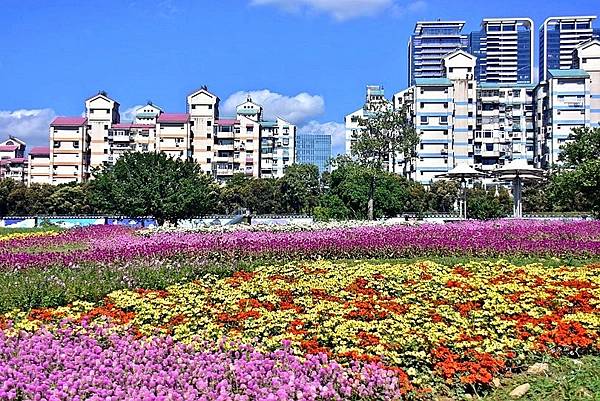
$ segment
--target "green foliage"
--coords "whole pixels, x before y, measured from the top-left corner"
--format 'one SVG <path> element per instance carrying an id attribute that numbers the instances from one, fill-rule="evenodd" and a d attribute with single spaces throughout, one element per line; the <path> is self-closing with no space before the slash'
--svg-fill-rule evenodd
<path id="1" fill-rule="evenodd" d="M 468 218 L 483 220 L 505 217 L 511 214 L 512 208 L 512 200 L 508 191 L 502 187 L 498 188 L 498 196 L 495 190 L 485 190 L 480 186 L 476 186 L 473 188 L 467 190 L 467 212 Z"/>
<path id="2" fill-rule="evenodd" d="M 303 213 L 311 214 L 314 207 L 318 204 L 320 192 L 319 171 L 317 166 L 308 164 L 295 164 L 290 166 L 286 169 L 284 177 L 280 181 L 280 185 L 282 201 L 285 206 L 286 211 L 298 214 Z"/>
<path id="3" fill-rule="evenodd" d="M 345 220 L 351 216 L 351 212 L 337 195 L 325 194 L 320 197 L 319 206 L 315 207 L 313 214 L 316 221 Z"/>
<path id="4" fill-rule="evenodd" d="M 176 223 L 180 219 L 201 215 L 211 211 L 215 202 L 217 187 L 212 178 L 202 173 L 198 164 L 190 161 L 182 161 L 161 153 L 126 153 L 112 166 L 95 173 L 95 179 L 90 183 L 92 200 L 100 209 L 110 213 L 129 216 L 154 216 L 160 224 L 165 221 Z"/>
<path id="5" fill-rule="evenodd" d="M 55 186 L 47 184 L 33 184 L 29 187 L 10 179 L 0 180 L 0 215 L 6 216 L 7 215 L 22 216 L 31 215 L 73 215 L 94 214 L 98 211 L 91 204 L 89 197 L 89 192 L 86 185 L 76 184 L 66 184 Z"/>
<path id="6" fill-rule="evenodd" d="M 460 186 L 456 181 L 450 180 L 441 180 L 432 183 L 427 194 L 427 202 L 428 210 L 443 213 L 449 213 L 455 211 L 455 204 L 459 198 L 460 190 Z"/>
<path id="7" fill-rule="evenodd" d="M 370 192 L 370 183 L 372 179 L 374 183 L 374 217 L 392 217 L 408 211 L 415 211 L 415 201 L 419 196 L 414 194 L 423 188 L 420 184 L 410 182 L 399 175 L 377 170 L 369 170 L 357 163 L 345 157 L 341 157 L 335 160 L 336 167 L 329 176 L 329 187 L 321 200 L 320 207 L 328 210 L 319 209 L 319 213 L 330 218 L 334 216 L 341 216 L 352 219 L 368 219 L 367 208 Z"/>
<path id="8" fill-rule="evenodd" d="M 588 207 L 596 216 L 600 216 L 600 128 L 577 128 L 572 131 L 571 137 L 572 141 L 563 146 L 559 159 L 563 164 L 553 177 L 552 183 L 556 189 L 557 202 L 560 206 L 576 200 L 580 207 Z"/>
<path id="9" fill-rule="evenodd" d="M 236 174 L 221 188 L 219 197 L 220 211 L 228 214 L 237 212 L 241 209 L 247 209 L 254 214 L 276 214 L 283 213 L 282 201 L 280 191 L 280 180 L 271 178 L 261 179 L 246 176 L 242 174 Z"/>

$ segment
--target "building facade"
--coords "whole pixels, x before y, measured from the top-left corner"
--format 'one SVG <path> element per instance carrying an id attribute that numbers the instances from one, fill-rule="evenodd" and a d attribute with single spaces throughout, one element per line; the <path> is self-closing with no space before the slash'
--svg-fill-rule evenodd
<path id="1" fill-rule="evenodd" d="M 598 32 L 593 29 L 593 23 L 597 16 L 576 16 L 574 17 L 551 17 L 545 20 L 539 31 L 539 78 L 540 82 L 545 81 L 549 78 L 548 73 L 549 70 L 565 69 L 570 69 L 572 62 L 572 54 L 578 44 L 593 38 L 594 34 Z"/>
<path id="2" fill-rule="evenodd" d="M 600 40 L 590 40 L 578 45 L 572 53 L 572 66 L 576 68 L 566 69 L 552 69 L 547 72 L 547 79 L 538 85 L 535 92 L 536 120 L 536 164 L 543 168 L 549 168 L 558 163 L 561 146 L 568 142 L 574 128 L 585 127 L 595 128 L 600 126 Z"/>
<path id="3" fill-rule="evenodd" d="M 362 122 L 372 116 L 377 111 L 387 107 L 393 107 L 385 97 L 385 92 L 383 86 L 379 85 L 368 85 L 366 88 L 366 92 L 365 101 L 362 107 L 349 115 L 345 116 L 345 144 L 346 154 L 350 155 L 355 136 L 359 134 L 362 128 Z"/>
<path id="4" fill-rule="evenodd" d="M 533 83 L 534 48 L 534 22 L 528 18 L 490 18 L 482 20 L 481 30 L 469 34 L 469 52 L 477 57 L 477 67 L 475 73 L 476 81 L 483 83 L 499 83 L 508 84 L 525 83 L 529 84 Z"/>
<path id="5" fill-rule="evenodd" d="M 50 147 L 34 147 L 29 151 L 28 158 L 28 169 L 27 173 L 28 179 L 28 185 L 37 184 L 47 184 L 51 182 L 50 167 Z"/>
<path id="6" fill-rule="evenodd" d="M 415 84 L 415 79 L 420 78 L 429 78 L 444 77 L 444 72 L 442 66 L 442 61 L 445 56 L 456 49 L 467 49 L 469 44 L 469 37 L 461 32 L 466 22 L 462 21 L 423 21 L 417 23 L 408 43 L 408 84 L 411 85 Z"/>
<path id="7" fill-rule="evenodd" d="M 287 167 L 295 162 L 296 126 L 280 118 L 269 120 L 263 119 L 263 108 L 249 99 L 237 107 L 236 116 L 222 119 L 219 115 L 219 98 L 203 87 L 187 96 L 187 113 L 168 113 L 150 102 L 135 111 L 134 119 L 130 122 L 121 122 L 119 103 L 109 97 L 105 92 L 101 92 L 85 101 L 85 117 L 56 117 L 50 126 L 50 148 L 48 156 L 49 173 L 46 182 L 56 184 L 71 182 L 84 182 L 91 178 L 93 171 L 102 167 L 112 165 L 126 152 L 161 152 L 178 159 L 195 161 L 203 172 L 224 183 L 234 174 L 241 173 L 252 177 L 275 178 L 283 176 Z M 44 157 L 41 153 L 32 155 L 38 166 L 34 169 L 26 169 L 35 182 L 44 182 Z"/>
<path id="8" fill-rule="evenodd" d="M 299 164 L 312 164 L 318 167 L 320 173 L 331 171 L 330 165 L 329 165 L 331 158 L 331 134 L 304 132 L 299 132 L 296 139 L 296 162 Z"/>

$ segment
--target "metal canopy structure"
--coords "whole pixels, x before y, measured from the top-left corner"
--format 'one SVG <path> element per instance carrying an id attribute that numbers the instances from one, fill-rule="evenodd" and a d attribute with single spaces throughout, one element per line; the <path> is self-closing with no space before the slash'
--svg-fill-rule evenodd
<path id="1" fill-rule="evenodd" d="M 467 196 L 466 185 L 467 179 L 476 178 L 486 176 L 486 174 L 475 169 L 465 163 L 459 164 L 451 170 L 443 174 L 437 175 L 437 177 L 451 179 L 460 180 L 461 184 L 461 198 L 459 203 L 460 215 L 461 218 L 466 219 L 467 217 Z"/>
<path id="2" fill-rule="evenodd" d="M 522 205 L 522 189 L 524 181 L 537 181 L 543 179 L 543 170 L 536 168 L 528 164 L 526 159 L 515 159 L 500 168 L 495 170 L 494 173 L 500 181 L 507 181 L 512 182 L 513 188 L 513 196 L 514 200 L 513 213 L 513 218 L 522 218 L 523 214 Z"/>

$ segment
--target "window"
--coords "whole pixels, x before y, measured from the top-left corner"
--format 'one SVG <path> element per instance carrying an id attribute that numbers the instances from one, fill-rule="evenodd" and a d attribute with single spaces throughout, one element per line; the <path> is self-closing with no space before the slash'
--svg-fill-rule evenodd
<path id="1" fill-rule="evenodd" d="M 453 66 L 452 68 L 451 66 L 449 69 L 449 72 L 453 72 L 454 70 Z"/>
<path id="2" fill-rule="evenodd" d="M 196 105 L 194 103 L 191 108 L 194 109 L 196 109 Z"/>
<path id="3" fill-rule="evenodd" d="M 211 158 L 207 158 L 207 163 L 211 163 Z"/>
<path id="4" fill-rule="evenodd" d="M 492 144 L 487 143 L 486 146 L 486 151 L 493 151 L 494 145 Z"/>
<path id="5" fill-rule="evenodd" d="M 208 119 L 207 124 L 208 127 L 212 126 L 212 122 L 213 121 L 209 120 Z"/>
<path id="6" fill-rule="evenodd" d="M 211 151 L 211 146 L 207 146 L 207 151 Z"/>
<path id="7" fill-rule="evenodd" d="M 108 150 L 106 149 L 104 149 L 104 154 L 108 154 Z"/>
<path id="8" fill-rule="evenodd" d="M 73 148 L 78 149 L 79 147 L 79 141 L 73 141 Z"/>
<path id="9" fill-rule="evenodd" d="M 447 109 L 448 107 L 448 103 L 444 103 L 444 108 Z"/>
<path id="10" fill-rule="evenodd" d="M 443 125 L 447 125 L 448 123 L 448 116 L 441 116 L 440 119 L 440 124 Z"/>
<path id="11" fill-rule="evenodd" d="M 61 144 L 61 142 L 59 141 L 54 141 L 54 145 L 53 143 L 54 148 L 60 148 Z"/>
<path id="12" fill-rule="evenodd" d="M 211 111 L 213 107 L 210 103 L 208 106 L 209 111 L 210 109 Z"/>
<path id="13" fill-rule="evenodd" d="M 426 116 L 421 116 L 420 120 L 422 125 L 426 125 L 430 122 L 428 122 L 428 117 Z"/>
<path id="14" fill-rule="evenodd" d="M 104 125 L 104 130 L 108 130 L 108 125 Z"/>

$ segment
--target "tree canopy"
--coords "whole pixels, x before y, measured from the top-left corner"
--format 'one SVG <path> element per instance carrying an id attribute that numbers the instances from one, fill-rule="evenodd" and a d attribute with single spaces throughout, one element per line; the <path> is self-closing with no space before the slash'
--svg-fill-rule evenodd
<path id="1" fill-rule="evenodd" d="M 92 201 L 101 209 L 109 213 L 130 216 L 154 216 L 159 223 L 166 221 L 175 223 L 179 219 L 201 215 L 211 210 L 216 200 L 216 184 L 213 179 L 202 172 L 198 164 L 173 158 L 162 153 L 139 153 L 127 153 L 118 159 L 114 166 L 108 166 L 94 173 L 94 180 L 90 181 Z"/>

